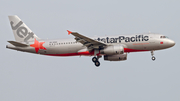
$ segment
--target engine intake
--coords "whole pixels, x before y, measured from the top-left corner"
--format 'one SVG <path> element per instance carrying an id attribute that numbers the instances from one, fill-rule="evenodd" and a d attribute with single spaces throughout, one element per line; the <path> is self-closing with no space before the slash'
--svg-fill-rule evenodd
<path id="1" fill-rule="evenodd" d="M 127 53 L 123 53 L 125 54 L 112 55 L 106 55 L 104 56 L 104 60 L 111 61 L 120 61 L 127 60 Z"/>
<path id="2" fill-rule="evenodd" d="M 124 53 L 124 47 L 120 45 L 115 45 L 113 46 L 109 46 L 105 48 L 102 50 L 100 50 L 100 53 L 103 54 L 109 55 L 122 54 Z"/>

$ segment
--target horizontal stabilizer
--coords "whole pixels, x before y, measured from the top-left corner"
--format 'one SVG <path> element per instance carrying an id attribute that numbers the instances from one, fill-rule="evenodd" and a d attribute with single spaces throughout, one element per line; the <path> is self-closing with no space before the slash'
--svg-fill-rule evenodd
<path id="1" fill-rule="evenodd" d="M 15 46 L 20 47 L 27 47 L 28 45 L 18 42 L 14 41 L 8 41 L 9 43 Z"/>

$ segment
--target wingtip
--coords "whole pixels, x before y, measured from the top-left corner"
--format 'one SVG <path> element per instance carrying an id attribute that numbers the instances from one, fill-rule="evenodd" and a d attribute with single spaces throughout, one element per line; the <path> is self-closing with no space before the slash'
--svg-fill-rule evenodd
<path id="1" fill-rule="evenodd" d="M 69 36 L 72 32 L 71 31 L 67 30 Z"/>

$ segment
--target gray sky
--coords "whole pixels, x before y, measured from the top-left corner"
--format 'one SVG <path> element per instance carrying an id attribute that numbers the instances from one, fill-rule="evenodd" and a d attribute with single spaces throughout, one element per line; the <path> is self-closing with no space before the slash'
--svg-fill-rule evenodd
<path id="1" fill-rule="evenodd" d="M 180 33 L 179 35 L 180 19 L 180 0 L 151 0 L 147 1 L 143 0 L 112 0 L 108 1 L 100 0 L 92 0 L 88 1 L 80 0 L 56 0 L 45 1 L 30 0 L 25 2 L 25 0 L 0 0 L 0 30 L 1 34 L 0 41 L 0 62 L 0 101 L 113 101 L 180 101 L 180 79 L 179 52 L 180 48 L 179 44 Z M 166 35 L 176 42 L 175 46 L 169 49 L 157 51 L 155 53 L 156 61 L 152 62 L 150 52 L 130 53 L 127 61 L 119 62 L 110 62 L 100 59 L 101 65 L 98 69 L 95 67 L 91 60 L 92 57 L 51 57 L 27 53 L 10 50 L 5 48 L 8 40 L 15 40 L 9 23 L 8 15 L 18 15 L 37 36 L 41 38 L 74 38 L 70 34 L 68 37 L 66 30 L 76 31 L 84 35 L 89 36 L 119 35 L 124 34 L 145 33 L 149 31 Z"/>

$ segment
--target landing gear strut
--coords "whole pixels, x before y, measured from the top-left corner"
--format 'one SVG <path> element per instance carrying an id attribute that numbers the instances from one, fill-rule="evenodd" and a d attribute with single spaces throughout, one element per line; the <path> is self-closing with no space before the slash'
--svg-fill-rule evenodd
<path id="1" fill-rule="evenodd" d="M 154 51 L 151 51 L 152 58 L 153 62 L 156 58 L 154 56 Z"/>
<path id="2" fill-rule="evenodd" d="M 93 57 L 92 60 L 97 68 L 98 67 L 100 66 L 99 58 L 102 56 L 96 56 L 98 57 Z"/>

